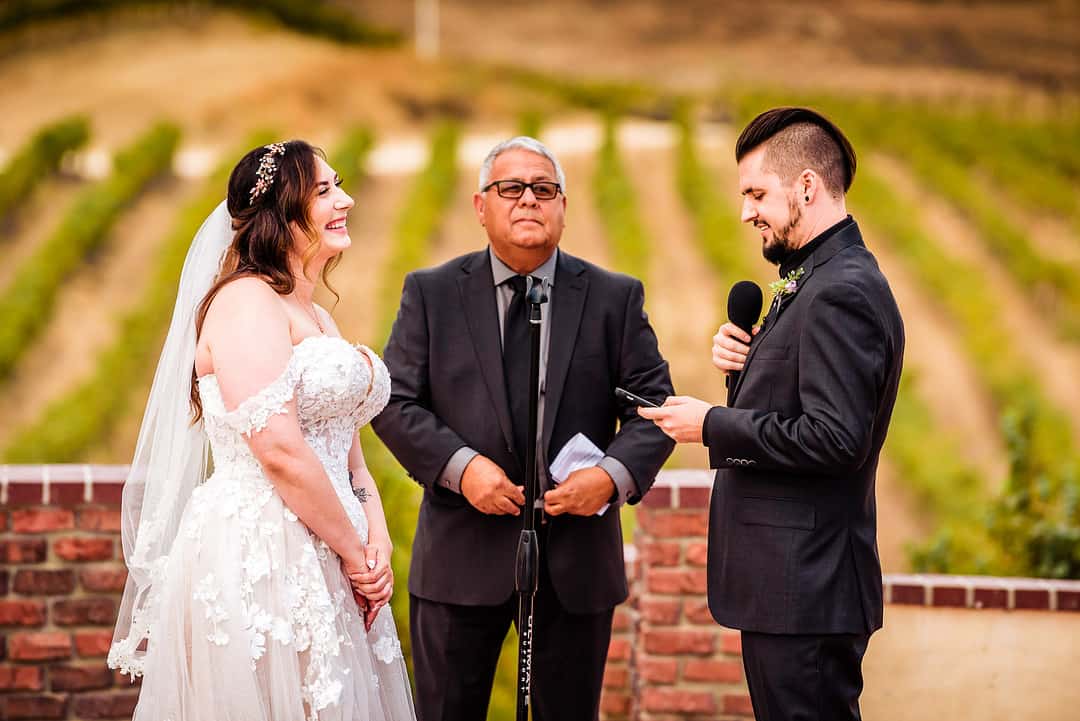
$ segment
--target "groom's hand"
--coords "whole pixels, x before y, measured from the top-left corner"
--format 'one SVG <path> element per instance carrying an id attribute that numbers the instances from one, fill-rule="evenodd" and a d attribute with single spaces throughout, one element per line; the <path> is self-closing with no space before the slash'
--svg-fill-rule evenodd
<path id="1" fill-rule="evenodd" d="M 577 470 L 571 473 L 563 483 L 544 494 L 545 511 L 552 516 L 568 513 L 573 515 L 588 516 L 592 515 L 609 502 L 615 491 L 615 485 L 610 475 L 600 467 L 596 466 Z"/>
<path id="2" fill-rule="evenodd" d="M 712 357 L 712 362 L 715 367 L 726 374 L 735 371 L 742 371 L 749 351 L 751 336 L 734 324 L 727 322 L 721 326 L 713 338 Z M 760 326 L 752 328 L 755 336 L 760 331 Z"/>
<path id="3" fill-rule="evenodd" d="M 516 516 L 520 514 L 520 508 L 525 502 L 523 487 L 514 485 L 499 466 L 483 455 L 476 455 L 467 465 L 461 479 L 461 492 L 473 507 L 486 514 L 504 515 L 508 514 Z"/>
<path id="4" fill-rule="evenodd" d="M 701 443 L 704 420 L 712 405 L 704 401 L 689 396 L 674 396 L 668 398 L 660 408 L 638 407 L 638 414 L 643 417 L 652 421 L 667 435 L 679 443 Z"/>

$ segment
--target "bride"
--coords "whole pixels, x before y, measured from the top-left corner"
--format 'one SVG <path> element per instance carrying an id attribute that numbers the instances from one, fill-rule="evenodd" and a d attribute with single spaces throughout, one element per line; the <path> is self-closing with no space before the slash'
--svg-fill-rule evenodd
<path id="1" fill-rule="evenodd" d="M 331 316 L 312 302 L 315 286 L 350 244 L 345 218 L 353 203 L 320 151 L 300 140 L 254 148 L 232 170 L 227 198 L 203 224 L 185 261 L 173 318 L 153 384 L 123 500 L 123 542 L 129 574 L 108 664 L 143 680 L 134 720 L 205 721 L 395 721 L 414 718 L 408 678 L 388 602 L 392 594 L 391 545 L 378 490 L 365 465 L 356 430 L 382 410 L 389 396 L 389 374 L 373 351 L 343 341 Z"/>

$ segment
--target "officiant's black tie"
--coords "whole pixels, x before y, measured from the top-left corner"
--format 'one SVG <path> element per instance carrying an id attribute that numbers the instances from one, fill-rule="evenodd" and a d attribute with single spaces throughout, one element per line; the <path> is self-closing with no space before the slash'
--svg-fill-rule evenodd
<path id="1" fill-rule="evenodd" d="M 528 441 L 527 436 L 529 422 L 530 348 L 529 312 L 526 296 L 526 276 L 516 275 L 505 282 L 514 289 L 514 294 L 507 308 L 503 336 L 503 365 L 514 434 L 514 448 L 523 474 Z"/>

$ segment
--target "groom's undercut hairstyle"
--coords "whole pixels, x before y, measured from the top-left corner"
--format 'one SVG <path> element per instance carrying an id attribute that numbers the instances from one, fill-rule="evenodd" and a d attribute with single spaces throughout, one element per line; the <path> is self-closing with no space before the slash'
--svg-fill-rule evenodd
<path id="1" fill-rule="evenodd" d="M 803 107 L 780 107 L 763 112 L 751 121 L 741 133 L 736 144 L 736 158 L 737 162 L 761 145 L 765 144 L 764 168 L 777 174 L 785 184 L 791 184 L 804 169 L 812 169 L 817 173 L 832 196 L 838 198 L 849 190 L 855 174 L 856 154 L 848 139 L 836 125 L 818 112 Z"/>

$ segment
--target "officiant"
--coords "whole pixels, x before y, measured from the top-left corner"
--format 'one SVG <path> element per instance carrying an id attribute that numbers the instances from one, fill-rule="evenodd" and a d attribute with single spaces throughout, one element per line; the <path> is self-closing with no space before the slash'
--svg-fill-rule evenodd
<path id="1" fill-rule="evenodd" d="M 549 149 L 533 138 L 519 136 L 496 145 L 483 161 L 473 202 L 477 220 L 488 236 L 488 247 L 406 277 L 398 314 L 384 355 L 392 377 L 391 403 L 372 425 L 412 478 L 424 487 L 409 575 L 410 613 L 418 717 L 421 721 L 485 719 L 500 649 L 515 615 L 514 560 L 521 525 L 529 401 L 529 333 L 525 292 L 531 283 L 546 282 L 550 301 L 542 306 L 539 429 L 536 454 L 545 514 L 539 537 L 541 558 L 534 633 L 532 714 L 537 721 L 596 721 L 614 607 L 628 597 L 618 507 L 641 500 L 675 444 L 613 393 L 617 385 L 656 403 L 673 394 L 669 373 L 644 309 L 644 287 L 639 280 L 603 269 L 558 249 L 565 222 L 567 187 L 562 167 Z M 552 476 L 550 465 L 573 438 L 568 456 L 594 455 L 595 463 Z"/>

